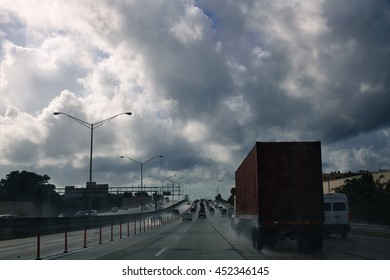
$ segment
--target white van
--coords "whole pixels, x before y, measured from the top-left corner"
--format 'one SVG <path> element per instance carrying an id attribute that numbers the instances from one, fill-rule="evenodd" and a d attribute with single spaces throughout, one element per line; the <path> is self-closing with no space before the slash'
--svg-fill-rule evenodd
<path id="1" fill-rule="evenodd" d="M 324 194 L 324 208 L 325 212 L 324 231 L 325 235 L 336 234 L 340 235 L 341 238 L 346 239 L 349 231 L 350 231 L 350 215 L 348 201 L 346 194 L 334 193 L 330 194 Z"/>

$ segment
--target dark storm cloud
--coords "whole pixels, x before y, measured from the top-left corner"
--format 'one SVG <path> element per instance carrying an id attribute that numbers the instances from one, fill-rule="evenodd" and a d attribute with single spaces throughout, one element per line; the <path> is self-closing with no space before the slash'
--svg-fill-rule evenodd
<path id="1" fill-rule="evenodd" d="M 324 69 L 329 77 L 330 82 L 327 86 L 328 98 L 338 101 L 333 111 L 327 116 L 332 124 L 326 137 L 330 140 L 339 140 L 357 135 L 360 133 L 388 127 L 390 123 L 390 112 L 387 105 L 390 101 L 390 78 L 389 74 L 390 48 L 390 40 L 388 35 L 390 3 L 386 1 L 324 1 L 324 14 L 327 19 L 327 24 L 332 31 L 327 39 L 327 43 L 336 50 L 330 54 L 322 52 L 322 58 Z"/>
<path id="2" fill-rule="evenodd" d="M 178 173 L 193 180 L 194 188 L 211 190 L 216 184 L 232 187 L 235 169 L 257 141 L 321 140 L 323 144 L 324 168 L 332 170 L 384 168 L 390 167 L 389 154 L 390 90 L 389 63 L 389 1 L 383 1 L 214 1 L 109 1 L 96 3 L 68 2 L 53 8 L 42 3 L 29 6 L 10 3 L 3 9 L 9 20 L 0 24 L 4 27 L 0 83 L 2 100 L 1 109 L 18 108 L 23 114 L 12 123 L 7 115 L 0 118 L 3 133 L 2 164 L 11 167 L 16 157 L 4 157 L 6 148 L 18 149 L 18 145 L 36 148 L 34 153 L 22 155 L 30 161 L 37 160 L 38 168 L 50 170 L 51 175 L 64 185 L 72 172 L 82 182 L 86 181 L 89 155 L 89 131 L 71 120 L 51 114 L 55 111 L 62 111 L 92 122 L 100 120 L 123 111 L 132 111 L 133 115 L 127 119 L 115 120 L 94 132 L 94 179 L 117 185 L 139 181 L 139 167 L 119 158 L 120 154 L 142 161 L 162 154 L 164 158 L 150 163 L 147 170 L 159 178 Z M 27 134 L 35 136 L 32 141 Z"/>
<path id="3" fill-rule="evenodd" d="M 184 123 L 188 120 L 195 119 L 206 122 L 212 132 L 209 139 L 223 143 L 235 143 L 244 147 L 239 150 L 246 151 L 256 140 L 318 140 L 329 143 L 350 139 L 364 133 L 388 127 L 390 118 L 388 109 L 389 97 L 388 57 L 389 53 L 386 31 L 389 24 L 388 2 L 382 0 L 378 5 L 364 1 L 326 1 L 318 4 L 318 9 L 314 9 L 305 1 L 300 6 L 288 5 L 284 6 L 277 2 L 266 2 L 248 1 L 244 3 L 231 2 L 227 5 L 220 6 L 217 2 L 197 1 L 198 8 L 204 9 L 205 39 L 195 43 L 186 45 L 169 35 L 167 23 L 173 21 L 170 13 L 156 21 L 132 20 L 143 25 L 137 28 L 151 27 L 158 30 L 157 36 L 148 35 L 140 37 L 150 74 L 160 94 L 178 103 L 170 113 L 171 117 Z M 251 113 L 244 123 L 239 123 L 240 114 L 247 114 L 247 111 L 233 111 L 223 102 L 240 95 Z M 322 26 L 313 25 L 315 30 L 302 31 L 305 17 L 304 11 L 310 15 L 307 19 L 309 28 L 312 21 L 318 21 Z M 254 50 L 259 52 L 258 62 L 254 57 Z M 133 31 L 138 29 L 129 23 L 128 28 Z M 189 149 L 187 144 L 186 151 L 198 150 L 195 148 Z M 193 157 L 201 161 L 196 152 Z"/>
<path id="4" fill-rule="evenodd" d="M 386 0 L 378 3 L 363 1 L 325 1 L 323 10 L 321 14 L 328 30 L 312 42 L 308 40 L 299 42 L 300 37 L 304 38 L 302 33 L 293 34 L 298 42 L 288 42 L 285 38 L 268 32 L 267 17 L 259 18 L 257 34 L 250 33 L 244 27 L 252 24 L 242 19 L 243 15 L 236 7 L 234 25 L 230 22 L 224 26 L 227 31 L 222 28 L 222 38 L 229 41 L 228 37 L 233 32 L 237 43 L 229 42 L 236 50 L 232 51 L 245 66 L 247 75 L 252 77 L 244 86 L 243 90 L 245 99 L 256 114 L 253 125 L 261 128 L 278 127 L 286 131 L 297 130 L 297 137 L 304 138 L 310 136 L 330 142 L 352 137 L 367 131 L 372 131 L 389 126 L 390 114 L 388 107 L 390 97 L 389 90 L 389 36 L 387 36 L 389 23 L 389 4 Z M 260 14 L 271 14 L 281 22 L 290 22 L 289 32 L 298 32 L 297 12 L 290 6 L 280 11 L 271 4 L 257 5 L 259 6 L 248 6 L 247 10 L 256 7 L 264 9 Z M 248 61 L 253 42 L 246 38 L 246 34 L 251 34 L 252 38 L 257 38 L 265 49 L 270 51 L 271 56 L 262 60 L 260 68 L 254 68 Z M 291 76 L 302 96 L 292 96 L 282 85 Z M 307 68 L 312 63 L 318 63 L 318 69 L 326 78 L 326 82 L 315 80 Z M 299 75 L 294 76 L 292 72 L 294 55 L 298 56 L 300 52 L 306 56 L 301 62 Z M 235 5 L 220 10 L 215 7 L 215 17 L 233 13 L 227 10 Z M 315 61 L 311 54 L 313 50 L 317 52 Z M 269 37 L 274 37 L 274 45 L 270 43 Z"/>

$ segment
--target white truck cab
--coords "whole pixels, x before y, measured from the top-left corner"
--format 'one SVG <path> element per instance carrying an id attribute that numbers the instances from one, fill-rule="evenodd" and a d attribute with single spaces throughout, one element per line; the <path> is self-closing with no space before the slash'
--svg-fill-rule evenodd
<path id="1" fill-rule="evenodd" d="M 324 211 L 325 216 L 324 227 L 324 232 L 327 237 L 331 234 L 335 234 L 340 235 L 341 238 L 346 239 L 349 231 L 350 231 L 350 215 L 348 201 L 346 194 L 336 193 L 332 193 L 328 194 L 324 194 Z"/>

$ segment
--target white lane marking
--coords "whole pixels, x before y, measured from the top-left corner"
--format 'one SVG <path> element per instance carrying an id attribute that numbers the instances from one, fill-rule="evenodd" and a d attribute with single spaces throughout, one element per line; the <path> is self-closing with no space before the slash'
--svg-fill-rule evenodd
<path id="1" fill-rule="evenodd" d="M 153 256 L 159 256 L 163 253 L 169 248 L 167 247 L 166 247 L 162 249 Z"/>

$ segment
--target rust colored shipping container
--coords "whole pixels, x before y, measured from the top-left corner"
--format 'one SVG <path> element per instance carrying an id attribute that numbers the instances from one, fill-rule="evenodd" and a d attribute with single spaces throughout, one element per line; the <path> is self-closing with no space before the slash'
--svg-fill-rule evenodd
<path id="1" fill-rule="evenodd" d="M 252 231 L 252 239 L 258 239 L 258 235 L 266 235 L 265 242 L 271 244 L 279 237 L 288 237 L 302 241 L 310 239 L 310 244 L 317 244 L 309 247 L 322 247 L 321 229 L 324 219 L 322 181 L 321 142 L 257 142 L 237 170 L 235 174 L 236 178 L 236 218 L 243 220 L 251 220 L 255 226 L 255 237 Z M 308 232 L 314 232 L 315 237 L 307 238 Z M 264 242 L 256 246 L 261 248 Z M 303 232 L 305 238 L 300 238 Z"/>

